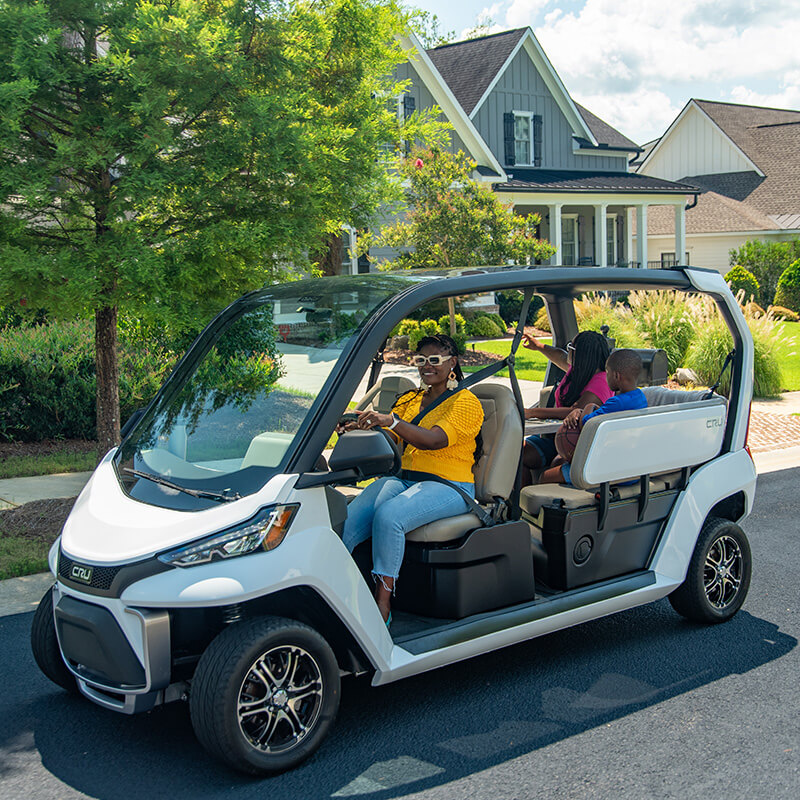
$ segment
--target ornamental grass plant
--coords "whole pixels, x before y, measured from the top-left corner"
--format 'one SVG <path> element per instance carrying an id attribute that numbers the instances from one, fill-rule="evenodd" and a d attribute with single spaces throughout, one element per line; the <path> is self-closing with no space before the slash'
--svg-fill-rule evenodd
<path id="1" fill-rule="evenodd" d="M 694 296 L 681 294 L 673 291 L 632 291 L 629 295 L 628 299 L 632 324 L 646 347 L 663 349 L 666 353 L 670 374 L 682 365 L 694 333 L 695 325 L 694 313 L 695 309 Z"/>

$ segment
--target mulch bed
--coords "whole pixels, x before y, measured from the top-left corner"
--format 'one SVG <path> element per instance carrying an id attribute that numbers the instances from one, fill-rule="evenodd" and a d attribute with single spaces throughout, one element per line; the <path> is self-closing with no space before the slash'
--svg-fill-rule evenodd
<path id="1" fill-rule="evenodd" d="M 13 509 L 7 510 L 0 510 L 0 533 L 9 537 L 14 537 L 51 544 L 58 536 L 71 509 L 75 502 L 76 498 L 51 499 L 32 501 Z"/>
<path id="2" fill-rule="evenodd" d="M 72 453 L 96 452 L 98 445 L 97 441 L 84 440 L 46 439 L 38 442 L 0 442 L 0 460 L 6 458 L 14 456 L 36 456 L 67 452 Z"/>

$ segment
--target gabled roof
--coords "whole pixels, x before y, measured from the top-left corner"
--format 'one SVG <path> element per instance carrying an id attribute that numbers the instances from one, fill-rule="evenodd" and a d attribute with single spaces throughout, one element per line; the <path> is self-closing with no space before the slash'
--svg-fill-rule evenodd
<path id="1" fill-rule="evenodd" d="M 448 85 L 413 32 L 397 38 L 407 54 L 415 70 L 431 94 L 435 102 L 445 115 L 469 151 L 469 155 L 476 161 L 479 167 L 489 167 L 490 173 L 481 172 L 482 176 L 493 175 L 505 177 L 505 172 L 483 138 L 479 133 Z"/>
<path id="2" fill-rule="evenodd" d="M 509 180 L 495 184 L 495 191 L 532 192 L 591 192 L 671 194 L 694 194 L 697 190 L 694 186 L 628 172 L 580 171 L 515 168 L 509 176 Z"/>
<path id="3" fill-rule="evenodd" d="M 693 234 L 750 231 L 774 231 L 784 227 L 778 220 L 762 213 L 748 204 L 712 191 L 708 191 L 699 195 L 697 205 L 686 213 L 686 233 Z M 674 236 L 675 215 L 672 209 L 664 206 L 651 206 L 648 211 L 648 232 L 650 236 L 665 235 Z"/>
<path id="4" fill-rule="evenodd" d="M 471 115 L 489 86 L 500 72 L 526 32 L 528 28 L 520 28 L 471 40 L 447 44 L 427 51 L 432 61 L 468 115 Z"/>
<path id="5" fill-rule="evenodd" d="M 638 145 L 578 103 L 575 103 L 576 107 L 597 141 L 598 145 L 613 149 L 629 151 L 639 153 L 642 149 Z"/>
<path id="6" fill-rule="evenodd" d="M 547 86 L 555 101 L 566 117 L 576 136 L 586 139 L 590 145 L 596 145 L 597 141 L 530 28 L 526 27 L 434 48 L 427 53 L 470 118 L 474 117 L 519 50 L 524 49 Z"/>

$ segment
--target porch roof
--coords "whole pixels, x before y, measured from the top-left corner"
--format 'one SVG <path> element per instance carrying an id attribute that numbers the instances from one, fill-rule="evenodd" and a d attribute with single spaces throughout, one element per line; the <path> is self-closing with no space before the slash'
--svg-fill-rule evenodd
<path id="1" fill-rule="evenodd" d="M 509 168 L 509 181 L 495 183 L 495 190 L 501 192 L 559 192 L 570 193 L 579 192 L 594 193 L 601 192 L 627 194 L 635 193 L 650 194 L 667 194 L 676 195 L 698 193 L 698 188 L 689 184 L 674 182 L 635 173 L 614 172 Z"/>

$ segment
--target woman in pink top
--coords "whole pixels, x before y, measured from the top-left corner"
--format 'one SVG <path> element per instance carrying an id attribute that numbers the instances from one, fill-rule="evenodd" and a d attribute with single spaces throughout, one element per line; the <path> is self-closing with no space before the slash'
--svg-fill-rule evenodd
<path id="1" fill-rule="evenodd" d="M 613 394 L 606 380 L 605 363 L 609 355 L 608 341 L 601 334 L 590 331 L 578 333 L 566 347 L 566 352 L 550 345 L 543 344 L 533 337 L 525 334 L 522 342 L 526 348 L 538 351 L 566 373 L 554 390 L 555 406 L 545 408 L 533 407 L 525 410 L 525 419 L 564 419 L 573 408 L 581 408 L 590 403 L 601 405 Z M 523 449 L 523 465 L 531 470 L 548 466 L 556 456 L 554 437 L 533 435 L 526 438 Z"/>

